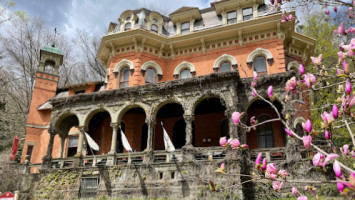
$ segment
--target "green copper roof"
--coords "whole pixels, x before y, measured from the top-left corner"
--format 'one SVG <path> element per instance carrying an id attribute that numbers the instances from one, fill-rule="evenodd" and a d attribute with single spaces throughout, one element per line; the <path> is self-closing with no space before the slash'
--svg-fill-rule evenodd
<path id="1" fill-rule="evenodd" d="M 63 53 L 57 48 L 49 46 L 45 46 L 40 50 L 42 50 L 53 53 L 63 55 Z"/>

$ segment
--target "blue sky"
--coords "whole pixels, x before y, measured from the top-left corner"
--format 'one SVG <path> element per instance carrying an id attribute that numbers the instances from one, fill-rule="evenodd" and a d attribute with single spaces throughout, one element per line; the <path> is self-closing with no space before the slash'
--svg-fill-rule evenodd
<path id="1" fill-rule="evenodd" d="M 102 33 L 106 31 L 109 23 L 111 22 L 117 22 L 117 19 L 124 10 L 131 9 L 136 9 L 144 7 L 162 12 L 164 14 L 168 14 L 183 6 L 190 6 L 202 8 L 209 7 L 212 0 L 100 0 L 102 1 L 94 0 L 18 0 L 13 0 L 16 4 L 15 10 L 20 10 L 26 12 L 28 16 L 34 16 L 43 18 L 47 26 L 51 29 L 57 28 L 58 32 L 62 34 L 69 35 L 75 34 L 76 29 L 85 29 L 90 32 L 97 32 Z"/>

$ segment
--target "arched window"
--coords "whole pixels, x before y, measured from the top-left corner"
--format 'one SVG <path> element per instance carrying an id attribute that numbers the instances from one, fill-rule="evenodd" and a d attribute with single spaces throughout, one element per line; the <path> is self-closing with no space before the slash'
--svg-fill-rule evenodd
<path id="1" fill-rule="evenodd" d="M 259 72 L 267 72 L 266 58 L 263 56 L 259 56 L 255 58 L 253 63 L 254 65 L 254 71 Z"/>
<path id="2" fill-rule="evenodd" d="M 154 69 L 150 68 L 149 67 L 146 71 L 145 76 L 145 83 L 156 83 L 156 76 L 157 78 L 156 74 L 156 71 Z"/>
<path id="3" fill-rule="evenodd" d="M 220 65 L 219 72 L 227 72 L 231 71 L 231 63 L 229 62 L 224 62 Z"/>
<path id="4" fill-rule="evenodd" d="M 154 23 L 158 23 L 158 20 L 155 18 L 153 18 L 152 21 Z"/>
<path id="5" fill-rule="evenodd" d="M 119 86 L 120 88 L 124 88 L 129 86 L 129 68 L 127 67 L 125 67 L 121 70 L 120 75 L 120 79 Z"/>
<path id="6" fill-rule="evenodd" d="M 180 79 L 184 79 L 192 77 L 191 76 L 191 74 L 189 69 L 183 69 L 180 73 Z"/>
<path id="7" fill-rule="evenodd" d="M 128 30 L 132 29 L 131 28 L 131 23 L 129 22 L 125 24 L 125 31 Z"/>
<path id="8" fill-rule="evenodd" d="M 151 25 L 151 31 L 156 32 L 154 33 L 158 33 L 158 26 L 156 24 L 152 24 L 154 25 Z"/>
<path id="9" fill-rule="evenodd" d="M 261 125 L 257 127 L 258 139 L 258 148 L 270 148 L 274 147 L 272 124 L 270 121 L 270 123 L 266 123 Z M 258 117 L 258 123 L 260 123 L 271 119 L 269 116 L 265 115 Z"/>
<path id="10" fill-rule="evenodd" d="M 223 119 L 220 125 L 220 137 L 225 137 L 229 138 L 229 120 L 227 119 Z"/>

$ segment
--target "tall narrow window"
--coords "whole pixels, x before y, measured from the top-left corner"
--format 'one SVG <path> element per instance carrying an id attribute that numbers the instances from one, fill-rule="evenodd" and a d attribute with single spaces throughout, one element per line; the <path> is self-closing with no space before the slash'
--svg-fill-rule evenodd
<path id="1" fill-rule="evenodd" d="M 258 136 L 258 148 L 270 148 L 274 147 L 272 124 L 270 121 L 270 123 L 266 123 L 258 126 L 257 128 Z M 271 119 L 269 116 L 265 115 L 262 116 L 258 118 L 258 122 L 260 123 Z"/>
<path id="2" fill-rule="evenodd" d="M 125 31 L 128 30 L 132 29 L 131 28 L 131 23 L 129 22 L 125 24 Z"/>
<path id="3" fill-rule="evenodd" d="M 185 22 L 181 24 L 181 34 L 186 34 L 190 32 L 190 22 Z"/>
<path id="4" fill-rule="evenodd" d="M 120 75 L 120 79 L 119 86 L 120 88 L 124 88 L 129 86 L 129 68 L 127 67 L 125 67 L 121 70 Z"/>
<path id="5" fill-rule="evenodd" d="M 156 24 L 152 24 L 154 25 L 151 25 L 151 31 L 156 32 L 154 33 L 158 33 L 158 26 Z"/>
<path id="6" fill-rule="evenodd" d="M 247 8 L 243 9 L 242 14 L 243 12 L 243 21 L 245 21 L 253 19 L 253 10 L 250 6 L 250 8 Z"/>
<path id="7" fill-rule="evenodd" d="M 254 67 L 254 71 L 259 72 L 267 72 L 266 60 L 265 57 L 261 56 L 255 58 L 253 63 Z"/>
<path id="8" fill-rule="evenodd" d="M 180 79 L 184 79 L 192 77 L 191 76 L 191 74 L 189 69 L 183 69 L 180 73 Z"/>
<path id="9" fill-rule="evenodd" d="M 152 68 L 148 68 L 146 71 L 145 78 L 145 83 L 156 83 L 156 71 L 153 69 Z"/>
<path id="10" fill-rule="evenodd" d="M 68 150 L 67 157 L 71 157 L 75 155 L 77 151 L 78 140 L 78 136 L 71 136 L 70 138 L 69 136 L 68 146 Z"/>
<path id="11" fill-rule="evenodd" d="M 34 146 L 33 145 L 29 145 L 28 144 L 27 149 L 26 157 L 28 157 L 28 161 L 31 161 L 32 154 Z"/>
<path id="12" fill-rule="evenodd" d="M 227 62 L 225 62 L 221 64 L 220 67 L 219 72 L 227 72 L 231 71 L 231 63 Z"/>
<path id="13" fill-rule="evenodd" d="M 231 11 L 233 12 L 228 12 L 227 15 L 227 22 L 228 24 L 232 24 L 237 22 L 237 12 L 235 11 Z"/>

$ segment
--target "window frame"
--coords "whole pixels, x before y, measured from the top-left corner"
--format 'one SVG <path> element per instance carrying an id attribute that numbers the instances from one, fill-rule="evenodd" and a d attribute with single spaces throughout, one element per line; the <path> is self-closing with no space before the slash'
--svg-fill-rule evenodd
<path id="1" fill-rule="evenodd" d="M 253 8 L 251 7 L 246 7 L 248 8 L 243 8 L 242 12 L 243 20 L 244 21 L 252 20 L 253 18 Z M 251 14 L 245 14 L 246 11 L 247 13 L 247 10 L 251 10 Z"/>
<path id="2" fill-rule="evenodd" d="M 120 71 L 119 80 L 119 88 L 124 88 L 129 87 L 129 75 L 130 71 L 128 66 L 123 67 Z M 123 77 L 124 75 L 123 71 L 125 70 L 127 69 L 128 76 L 127 80 L 121 80 L 125 77 Z M 124 87 L 121 85 L 125 83 L 127 83 L 127 86 L 124 86 Z"/>
<path id="3" fill-rule="evenodd" d="M 67 157 L 71 157 L 74 156 L 77 151 L 78 144 L 79 140 L 79 135 L 72 135 L 68 137 L 67 149 Z M 76 145 L 77 146 L 70 146 L 70 139 L 72 138 L 77 138 Z M 74 155 L 68 155 L 69 154 L 69 150 L 71 149 L 75 149 L 74 152 L 75 152 Z"/>
<path id="4" fill-rule="evenodd" d="M 155 24 L 152 24 L 151 27 L 151 31 L 157 34 L 158 34 L 159 28 L 159 26 Z M 153 29 L 153 27 L 156 27 L 156 30 Z"/>
<path id="5" fill-rule="evenodd" d="M 179 75 L 179 79 L 183 79 L 187 79 L 192 77 L 191 72 L 192 71 L 188 68 L 184 68 L 180 71 Z M 183 78 L 182 77 L 183 70 L 184 71 L 189 71 L 189 77 Z"/>
<path id="6" fill-rule="evenodd" d="M 148 67 L 145 72 L 145 84 L 153 84 L 157 83 L 157 72 L 154 68 L 150 67 Z M 151 82 L 147 81 L 148 70 L 153 70 L 155 74 L 153 78 L 153 82 Z"/>
<path id="7" fill-rule="evenodd" d="M 181 34 L 186 34 L 190 33 L 190 22 L 188 21 L 181 23 Z M 183 28 L 184 23 L 185 24 L 187 24 L 189 25 L 185 28 Z"/>
<path id="8" fill-rule="evenodd" d="M 220 65 L 218 71 L 219 72 L 231 72 L 232 70 L 232 66 L 231 62 L 227 61 L 223 61 Z M 229 63 L 230 67 L 229 65 L 230 68 L 229 69 L 231 70 L 227 71 L 221 71 L 222 67 L 222 65 L 225 63 Z"/>
<path id="9" fill-rule="evenodd" d="M 258 126 L 256 131 L 257 133 L 258 148 L 274 148 L 275 146 L 274 136 L 273 127 L 273 123 L 271 122 L 269 122 Z M 272 117 L 266 114 L 261 114 L 263 115 L 258 116 L 258 121 L 259 123 L 262 122 L 272 119 Z M 268 138 L 271 137 L 271 145 L 269 144 L 267 138 Z M 267 117 L 266 118 L 265 120 L 260 119 L 263 117 Z M 267 129 L 265 130 L 259 130 L 262 128 Z M 264 142 L 262 146 L 260 141 Z M 264 138 L 263 140 L 261 139 Z M 260 132 L 261 131 L 263 132 Z M 262 133 L 264 134 L 261 134 Z"/>
<path id="10" fill-rule="evenodd" d="M 29 156 L 28 161 L 31 162 L 32 156 L 33 155 L 34 145 L 29 145 L 28 143 L 26 153 L 26 157 Z M 30 148 L 30 152 L 29 150 Z"/>
<path id="11" fill-rule="evenodd" d="M 257 72 L 258 73 L 266 73 L 267 75 L 268 71 L 268 66 L 266 57 L 262 55 L 257 55 L 259 56 L 255 56 L 253 60 L 253 71 Z M 256 64 L 255 60 L 259 58 L 264 58 L 265 64 L 265 70 L 263 71 L 257 71 L 255 70 Z"/>
<path id="12" fill-rule="evenodd" d="M 132 24 L 131 22 L 127 22 L 126 24 L 125 22 L 124 29 L 125 31 L 130 30 L 131 30 Z M 129 25 L 129 28 L 127 28 L 127 25 Z"/>
<path id="13" fill-rule="evenodd" d="M 227 24 L 232 24 L 237 23 L 237 11 L 234 10 L 234 11 L 227 12 Z M 229 18 L 229 14 L 232 14 L 230 13 L 235 13 L 235 18 Z"/>

